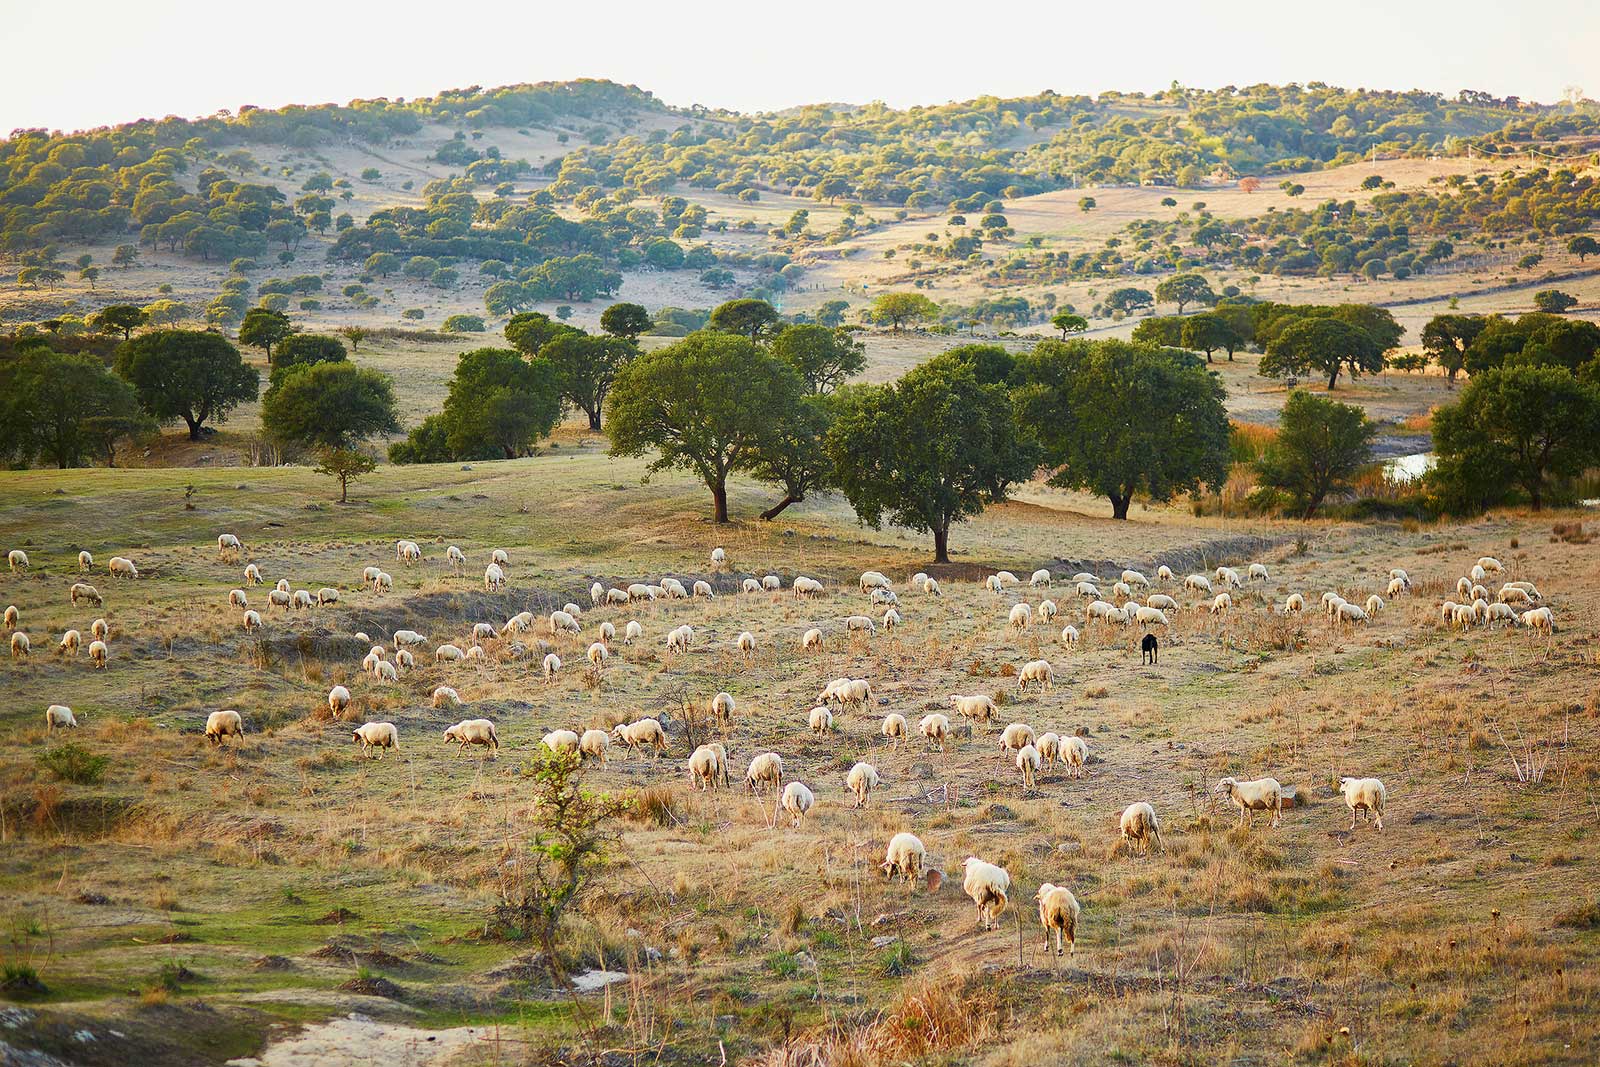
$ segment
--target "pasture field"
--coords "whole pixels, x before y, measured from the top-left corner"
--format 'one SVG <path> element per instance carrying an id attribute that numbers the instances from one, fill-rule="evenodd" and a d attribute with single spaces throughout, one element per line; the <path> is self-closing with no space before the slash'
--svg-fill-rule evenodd
<path id="1" fill-rule="evenodd" d="M 75 470 L 0 474 L 0 548 L 28 551 L 27 573 L 0 573 L 0 602 L 17 605 L 34 653 L 0 662 L 0 897 L 6 904 L 4 1043 L 76 1064 L 331 1063 L 358 1046 L 379 1062 L 438 1065 L 581 1062 L 766 1064 L 1035 1063 L 1583 1064 L 1600 1051 L 1600 875 L 1594 856 L 1600 790 L 1600 547 L 1559 524 L 1575 515 L 1509 513 L 1437 527 L 1222 520 L 1156 507 L 1112 523 L 1101 502 L 1033 487 L 957 531 L 939 599 L 910 591 L 928 546 L 908 531 L 860 529 L 840 500 L 812 500 L 776 520 L 712 527 L 700 486 L 615 458 L 575 435 L 539 457 L 502 463 L 380 468 L 341 507 L 306 469 Z M 554 965 L 496 915 L 530 858 L 530 808 L 542 734 L 645 717 L 667 725 L 669 752 L 584 765 L 583 786 L 625 800 L 627 812 L 605 825 L 603 864 L 567 916 Z M 1183 592 L 1156 666 L 1140 665 L 1137 629 L 1088 624 L 1067 576 L 1170 565 L 1178 575 L 1259 561 L 1271 570 L 1216 617 Z M 1482 555 L 1538 586 L 1555 612 L 1556 631 L 1445 627 L 1437 606 Z M 1008 721 L 1085 737 L 1092 757 L 1081 780 L 1050 770 L 1029 794 L 996 738 Z M 569 600 L 583 605 L 581 635 L 486 641 L 482 664 L 434 665 L 431 648 L 526 609 L 541 617 Z M 949 710 L 949 694 L 985 693 L 1002 705 L 997 723 L 958 720 L 947 752 L 884 741 L 880 718 Z M 740 787 L 747 760 L 771 750 L 818 801 L 799 829 Z M 1280 778 L 1296 795 L 1279 828 L 1244 828 L 1212 788 L 1221 776 Z M 1076 952 L 1059 960 L 1045 953 L 1033 895 L 1044 881 L 1068 886 L 1083 905 Z M 589 583 L 623 586 L 668 575 L 713 582 L 716 599 L 590 607 Z M 1322 593 L 1382 594 L 1390 567 L 1407 568 L 1417 585 L 1362 626 L 1333 628 L 1314 609 Z M 998 931 L 980 931 L 959 874 L 969 854 L 1006 866 L 1013 888 Z M 905 622 L 892 633 L 846 636 L 844 616 L 875 611 L 855 582 L 870 567 L 895 581 Z M 360 673 L 361 656 L 402 626 L 428 635 L 416 669 L 385 686 Z M 944 885 L 888 883 L 877 872 L 887 838 L 904 829 L 920 836 Z M 870 679 L 876 701 L 817 736 L 805 724 L 821 687 L 838 676 Z M 247 634 L 226 599 L 245 563 L 217 559 L 216 534 L 235 532 L 269 584 L 246 591 L 266 626 Z M 714 733 L 732 749 L 732 790 L 692 791 L 683 768 L 692 744 Z M 1341 774 L 1382 777 L 1390 792 L 1383 833 L 1351 818 L 1335 787 Z M 1165 848 L 1143 856 L 1117 842 L 1117 813 L 1142 799 L 1160 815 Z M 61 633 L 102 615 L 112 627 L 107 669 L 54 652 Z M 266 610 L 265 589 L 282 576 L 296 588 L 338 587 L 340 603 L 295 614 Z M 499 724 L 498 758 L 444 748 L 445 726 L 478 715 Z M 348 730 L 363 720 L 398 724 L 400 752 L 362 760 Z M 645 629 L 598 671 L 583 662 L 601 620 Z M 244 716 L 244 743 L 212 748 L 201 736 L 206 714 L 223 707 Z M 92 551 L 103 608 L 68 604 L 80 547 Z M 984 575 L 1052 568 L 1054 589 L 984 590 Z M 883 784 L 855 811 L 842 779 L 857 759 L 875 763 Z M 1015 669 L 1038 657 L 1053 664 L 1053 688 L 1019 695 Z M 721 690 L 738 702 L 731 726 L 718 730 L 691 711 Z M 1012 603 L 1058 602 L 1054 624 L 1008 627 Z M 509 550 L 509 589 L 484 593 L 481 572 L 493 548 Z M 43 707 L 70 704 L 80 728 L 47 736 Z M 683 622 L 696 629 L 692 650 L 668 659 L 664 634 Z M 825 581 L 826 596 L 801 602 L 786 590 L 797 573 Z M 739 594 L 740 578 L 782 575 L 783 594 Z M 354 704 L 334 721 L 324 699 L 333 684 L 349 686 Z M 392 594 L 361 588 L 368 563 L 394 574 Z M 111 580 L 104 567 L 118 553 L 138 563 L 138 580 Z M 738 483 L 733 511 L 752 515 L 766 491 Z M 458 688 L 466 708 L 429 707 L 439 684 Z M 395 562 L 397 537 L 421 542 L 422 564 Z M 539 638 L 566 662 L 546 685 Z M 1291 591 L 1313 603 L 1301 617 L 1275 611 Z M 445 566 L 446 544 L 466 550 L 464 574 Z M 812 625 L 826 633 L 821 653 L 798 647 Z M 733 646 L 744 629 L 758 640 L 749 662 Z M 721 545 L 730 568 L 711 574 L 708 553 Z M 1074 647 L 1058 636 L 1068 620 L 1085 633 Z"/>

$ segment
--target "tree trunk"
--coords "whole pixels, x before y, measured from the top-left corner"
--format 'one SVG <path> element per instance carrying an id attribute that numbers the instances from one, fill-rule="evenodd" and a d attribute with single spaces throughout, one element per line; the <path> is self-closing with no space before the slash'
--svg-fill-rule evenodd
<path id="1" fill-rule="evenodd" d="M 340 503 L 347 503 L 347 495 L 348 475 L 340 474 L 341 494 Z"/>
<path id="2" fill-rule="evenodd" d="M 1536 483 L 1530 490 L 1531 511 L 1537 512 L 1542 510 L 1542 492 L 1540 486 Z"/>
<path id="3" fill-rule="evenodd" d="M 1337 366 L 1330 374 L 1328 385 L 1328 389 L 1331 391 L 1336 388 L 1336 382 L 1340 372 Z"/>
<path id="4" fill-rule="evenodd" d="M 729 522 L 726 485 L 724 480 L 720 480 L 710 486 L 713 497 L 714 507 L 714 523 L 723 524 Z"/>
<path id="5" fill-rule="evenodd" d="M 935 563 L 947 564 L 950 562 L 948 552 L 948 526 L 933 529 L 935 548 Z"/>
<path id="6" fill-rule="evenodd" d="M 770 521 L 774 519 L 792 504 L 803 501 L 803 496 L 786 495 L 776 505 L 760 513 L 760 519 Z"/>
<path id="7" fill-rule="evenodd" d="M 1132 493 L 1121 495 L 1111 494 L 1110 498 L 1113 508 L 1113 519 L 1127 520 Z"/>
<path id="8" fill-rule="evenodd" d="M 589 425 L 589 430 L 597 432 L 601 430 L 601 414 L 598 406 L 594 409 L 587 412 Z"/>
<path id="9" fill-rule="evenodd" d="M 189 428 L 189 439 L 192 441 L 198 441 L 201 422 L 187 414 L 183 416 Z"/>

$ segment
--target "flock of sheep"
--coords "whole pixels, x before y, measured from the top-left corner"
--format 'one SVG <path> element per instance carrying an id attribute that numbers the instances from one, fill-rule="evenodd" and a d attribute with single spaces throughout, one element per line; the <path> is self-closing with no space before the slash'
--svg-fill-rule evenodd
<path id="1" fill-rule="evenodd" d="M 1072 593 L 1086 601 L 1083 623 L 1165 628 L 1183 607 L 1172 594 L 1152 591 L 1156 583 L 1204 596 L 1197 606 L 1216 616 L 1235 609 L 1232 592 L 1270 578 L 1265 564 L 1251 563 L 1243 572 L 1220 566 L 1213 577 L 1197 573 L 1178 579 L 1166 565 L 1157 569 L 1155 584 L 1136 570 L 1123 570 L 1104 598 L 1099 578 L 1083 572 L 1071 578 Z M 1551 632 L 1553 614 L 1532 582 L 1505 582 L 1491 603 L 1484 581 L 1505 571 L 1498 560 L 1483 556 L 1456 585 L 1461 602 L 1445 601 L 1440 616 L 1454 628 L 1506 622 Z M 1083 777 L 1090 753 L 1083 736 L 1036 731 L 1026 722 L 1012 722 L 998 733 L 998 747 L 1015 762 L 1025 795 L 1059 762 L 1069 777 Z M 646 717 L 605 730 L 552 730 L 541 739 L 548 750 L 604 763 L 615 748 L 664 755 L 669 737 L 660 720 Z M 754 755 L 746 768 L 745 789 L 775 797 L 774 826 L 782 812 L 798 828 L 818 801 L 807 783 L 784 779 L 782 756 L 770 751 Z M 500 625 L 476 622 L 467 648 L 446 641 L 432 650 L 436 665 L 483 661 L 485 640 L 503 641 L 513 658 L 527 653 L 519 638 L 539 628 L 535 615 L 523 610 Z M 664 579 L 609 589 L 597 581 L 590 589 L 590 610 L 666 600 L 693 601 L 717 596 L 710 582 Z M 1010 899 L 1011 877 L 1002 867 L 971 856 L 964 861 L 963 889 L 975 905 L 980 928 L 991 929 Z M 807 716 L 808 729 L 819 735 L 833 731 L 835 711 L 865 712 L 877 700 L 868 679 L 838 678 L 823 686 Z M 360 666 L 379 683 L 397 683 L 429 639 L 415 630 L 398 629 L 387 646 L 359 632 L 356 637 L 371 647 Z M 874 634 L 903 626 L 900 600 L 888 576 L 871 570 L 859 578 L 859 589 L 882 615 L 850 614 L 843 619 L 846 633 Z M 1281 822 L 1286 790 L 1271 776 L 1245 782 L 1226 776 L 1215 790 L 1238 808 L 1240 825 L 1249 825 L 1256 811 L 1270 812 L 1273 828 Z M 1047 945 L 1053 934 L 1055 951 L 1074 950 L 1081 907 L 1068 888 L 1046 883 L 1035 894 Z M 729 746 L 713 740 L 690 752 L 685 766 L 692 790 L 728 788 L 731 774 Z M 1381 832 L 1388 791 L 1377 777 L 1344 777 L 1339 783 L 1354 828 L 1362 814 Z M 911 882 L 924 874 L 928 850 L 916 835 L 902 831 L 890 840 L 881 866 L 884 875 Z M 1161 846 L 1160 821 L 1152 804 L 1137 800 L 1120 812 L 1119 838 L 1144 853 Z M 295 590 L 282 579 L 267 593 L 267 609 L 288 612 L 340 602 L 338 589 Z M 501 743 L 493 721 L 470 717 L 445 729 L 444 743 L 496 753 Z M 1358 605 L 1331 591 L 1321 597 L 1330 623 L 1354 624 L 1368 621 L 1386 606 L 1377 594 Z M 399 747 L 399 729 L 393 722 L 366 722 L 352 729 L 352 742 L 377 759 Z M 265 620 L 249 603 L 253 587 L 266 584 L 258 564 L 244 567 L 244 585 L 226 594 L 246 630 L 261 628 Z M 980 723 L 992 723 L 1001 710 L 991 694 L 950 695 L 951 714 Z M 608 620 L 596 623 L 584 657 L 598 671 L 617 653 L 616 623 Z M 881 780 L 874 764 L 856 762 L 844 780 L 854 808 L 864 807 Z M 1062 609 L 1048 596 L 1035 607 L 1023 601 L 1008 608 L 1007 623 L 1018 628 L 1054 621 Z M 224 709 L 208 714 L 203 735 L 214 744 L 245 737 L 241 714 Z M 585 609 L 570 602 L 544 619 L 552 640 L 584 633 Z M 955 733 L 950 715 L 936 712 L 921 716 L 915 732 L 942 753 Z M 1019 694 L 1032 685 L 1050 691 L 1055 674 L 1047 658 L 1025 662 L 1017 672 Z M 729 731 L 738 708 L 733 694 L 719 691 L 704 707 L 709 720 Z M 4 615 L 14 657 L 26 657 L 32 648 L 16 606 L 9 606 Z M 668 663 L 694 646 L 697 634 L 687 622 L 667 631 L 664 641 Z M 108 658 L 109 626 L 99 617 L 90 626 L 89 658 L 102 670 Z M 495 548 L 483 575 L 489 591 L 505 588 L 510 554 Z M 893 747 L 910 740 L 906 717 L 890 711 L 877 731 Z M 45 712 L 47 732 L 79 725 L 70 707 L 52 703 Z M 778 593 L 784 581 L 773 574 L 743 579 L 740 593 Z M 393 590 L 393 577 L 375 565 L 363 571 L 362 586 L 377 594 Z M 799 575 L 788 586 L 796 600 L 825 594 L 823 582 Z M 335 684 L 327 694 L 327 708 L 336 718 L 353 705 L 349 688 Z M 1412 578 L 1402 569 L 1393 569 L 1385 590 L 1390 599 L 1412 593 Z M 1023 583 L 1013 572 L 1002 571 L 987 577 L 983 585 L 997 595 Z M 237 537 L 226 532 L 217 538 L 219 558 L 241 560 L 245 549 Z M 918 572 L 908 585 L 923 597 L 943 597 L 938 580 Z M 440 684 L 430 694 L 433 708 L 461 706 L 458 690 Z M 416 541 L 397 541 L 396 562 L 414 565 L 424 556 Z M 138 579 L 138 568 L 123 556 L 108 561 L 111 578 Z M 103 603 L 96 588 L 79 580 L 70 589 L 71 602 Z M 552 645 L 539 667 L 548 685 L 565 666 Z M 61 653 L 76 657 L 82 634 L 71 628 L 58 643 Z M 639 620 L 626 622 L 619 645 L 631 645 L 645 635 Z M 756 637 L 743 630 L 733 644 L 743 658 L 756 653 Z M 1276 611 L 1288 615 L 1306 610 L 1304 595 L 1293 592 Z M 1055 576 L 1041 568 L 1029 577 L 1030 588 L 1054 589 Z M 453 544 L 446 549 L 447 564 L 459 573 L 467 564 L 466 554 Z M 801 650 L 821 649 L 824 637 L 815 626 L 801 636 Z M 27 553 L 13 549 L 7 559 L 14 574 L 29 568 Z M 1070 623 L 1060 632 L 1063 645 L 1077 645 L 1082 634 Z M 719 547 L 710 554 L 713 571 L 727 567 L 726 552 Z M 87 551 L 79 553 L 79 569 L 87 574 L 95 563 Z"/>

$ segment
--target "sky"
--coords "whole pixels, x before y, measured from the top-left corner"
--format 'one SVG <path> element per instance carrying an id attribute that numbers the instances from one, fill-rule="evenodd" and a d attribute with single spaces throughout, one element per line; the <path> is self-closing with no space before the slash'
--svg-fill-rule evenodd
<path id="1" fill-rule="evenodd" d="M 765 111 L 814 102 L 935 104 L 987 94 L 1094 93 L 1107 89 L 1155 91 L 1176 82 L 1196 87 L 1318 81 L 1349 87 L 1435 90 L 1451 95 L 1464 87 L 1552 103 L 1574 84 L 1600 99 L 1600 4 L 1592 0 L 1352 0 L 1320 5 L 1143 0 L 1134 3 L 1013 0 L 1002 5 L 806 0 L 731 3 L 616 0 L 485 4 L 341 2 L 183 3 L 172 0 L 0 0 L 0 22 L 12 44 L 0 69 L 0 134 L 22 126 L 70 130 L 167 115 L 200 116 L 250 103 L 263 107 L 430 95 L 445 88 L 595 77 L 637 85 L 670 104 Z"/>

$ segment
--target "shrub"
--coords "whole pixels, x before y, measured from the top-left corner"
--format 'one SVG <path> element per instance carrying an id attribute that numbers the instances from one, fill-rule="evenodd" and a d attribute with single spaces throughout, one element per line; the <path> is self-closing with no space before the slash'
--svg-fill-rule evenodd
<path id="1" fill-rule="evenodd" d="M 481 333 L 485 331 L 485 321 L 481 316 L 470 314 L 454 314 L 445 319 L 440 329 L 447 333 Z"/>
<path id="2" fill-rule="evenodd" d="M 410 320 L 422 320 L 425 316 L 424 310 L 420 308 L 408 308 L 401 313 L 403 318 Z"/>
<path id="3" fill-rule="evenodd" d="M 75 742 L 69 742 L 36 757 L 40 767 L 51 772 L 57 779 L 83 785 L 100 783 L 110 762 L 110 757 L 95 754 L 82 745 Z"/>

